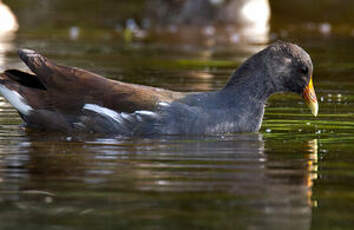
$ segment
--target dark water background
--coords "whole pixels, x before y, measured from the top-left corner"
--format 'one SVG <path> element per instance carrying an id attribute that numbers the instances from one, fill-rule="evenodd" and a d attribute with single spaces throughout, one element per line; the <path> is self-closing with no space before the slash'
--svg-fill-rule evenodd
<path id="1" fill-rule="evenodd" d="M 27 69 L 16 56 L 16 49 L 25 47 L 37 50 L 61 64 L 81 67 L 114 79 L 184 91 L 197 91 L 214 90 L 223 86 L 230 74 L 243 60 L 264 47 L 269 42 L 279 39 L 296 42 L 309 52 L 315 62 L 314 83 L 320 105 L 319 117 L 313 118 L 299 96 L 278 94 L 269 100 L 261 132 L 253 134 L 231 134 L 213 137 L 163 137 L 154 139 L 78 137 L 27 131 L 20 128 L 21 120 L 13 108 L 0 96 L 0 229 L 299 229 L 353 229 L 354 223 L 354 2 L 345 0 L 307 1 L 271 1 L 270 30 L 262 35 L 261 42 L 251 40 L 256 36 L 239 37 L 240 32 L 225 24 L 215 26 L 171 23 L 155 17 L 147 8 L 147 1 L 108 1 L 78 0 L 72 1 L 8 0 L 7 3 L 18 17 L 20 28 L 15 34 L 7 35 L 0 41 L 0 70 L 11 68 Z M 139 29 L 126 22 L 134 20 Z"/>

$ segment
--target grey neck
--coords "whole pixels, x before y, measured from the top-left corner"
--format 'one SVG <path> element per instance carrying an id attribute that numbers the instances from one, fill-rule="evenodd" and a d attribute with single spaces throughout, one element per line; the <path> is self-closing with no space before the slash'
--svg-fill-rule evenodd
<path id="1" fill-rule="evenodd" d="M 232 74 L 231 78 L 224 88 L 219 92 L 223 94 L 234 95 L 233 97 L 238 99 L 247 98 L 250 100 L 259 102 L 260 103 L 265 103 L 268 97 L 277 91 L 275 86 L 268 75 L 266 68 L 262 68 L 252 67 L 255 66 L 246 62 L 244 65 L 243 65 Z"/>

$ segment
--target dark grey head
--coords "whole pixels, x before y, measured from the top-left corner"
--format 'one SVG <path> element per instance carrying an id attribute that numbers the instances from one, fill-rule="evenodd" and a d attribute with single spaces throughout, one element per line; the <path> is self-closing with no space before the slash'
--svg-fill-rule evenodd
<path id="1" fill-rule="evenodd" d="M 302 95 L 315 116 L 317 115 L 318 107 L 316 96 L 313 87 L 312 81 L 313 65 L 309 54 L 300 47 L 294 44 L 286 42 L 278 41 L 252 56 L 234 73 L 231 79 L 224 89 L 237 87 L 239 91 L 241 89 L 236 86 L 241 83 L 248 84 L 247 88 L 257 88 L 251 92 L 267 97 L 276 92 L 293 92 Z M 258 95 L 253 95 L 256 97 L 261 97 Z"/>
<path id="2" fill-rule="evenodd" d="M 296 45 L 291 43 L 283 42 L 279 41 L 274 43 L 268 47 L 263 51 L 264 55 L 263 59 L 266 70 L 271 80 L 275 87 L 275 92 L 290 91 L 301 95 L 310 82 L 313 71 L 313 65 L 309 54 L 300 47 Z"/>

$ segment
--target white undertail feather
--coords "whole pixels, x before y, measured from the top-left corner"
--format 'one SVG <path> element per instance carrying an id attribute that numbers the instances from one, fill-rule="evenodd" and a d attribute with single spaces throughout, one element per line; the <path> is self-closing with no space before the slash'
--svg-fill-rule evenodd
<path id="1" fill-rule="evenodd" d="M 29 113 L 34 109 L 29 105 L 28 105 L 25 99 L 17 92 L 9 89 L 3 85 L 0 85 L 0 93 L 6 98 L 8 102 L 14 106 L 19 112 L 25 115 L 29 115 Z"/>

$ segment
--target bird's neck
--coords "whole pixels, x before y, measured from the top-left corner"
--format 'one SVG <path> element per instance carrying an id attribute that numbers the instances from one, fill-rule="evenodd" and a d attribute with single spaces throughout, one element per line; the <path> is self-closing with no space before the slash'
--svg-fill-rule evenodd
<path id="1" fill-rule="evenodd" d="M 268 75 L 267 69 L 255 64 L 253 60 L 247 60 L 244 64 L 235 71 L 226 85 L 220 92 L 229 94 L 237 97 L 236 101 L 243 98 L 248 98 L 251 100 L 260 101 L 258 102 L 264 103 L 270 95 L 276 92 L 276 88 L 271 79 Z"/>

